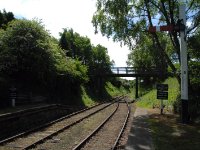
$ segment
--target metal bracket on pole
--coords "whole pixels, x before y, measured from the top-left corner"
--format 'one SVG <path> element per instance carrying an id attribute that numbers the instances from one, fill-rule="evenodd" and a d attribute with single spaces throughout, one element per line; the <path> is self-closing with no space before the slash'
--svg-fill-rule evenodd
<path id="1" fill-rule="evenodd" d="M 184 20 L 182 19 L 178 19 L 178 20 L 174 28 L 175 31 L 180 31 L 178 32 L 185 31 L 186 27 L 184 24 Z"/>

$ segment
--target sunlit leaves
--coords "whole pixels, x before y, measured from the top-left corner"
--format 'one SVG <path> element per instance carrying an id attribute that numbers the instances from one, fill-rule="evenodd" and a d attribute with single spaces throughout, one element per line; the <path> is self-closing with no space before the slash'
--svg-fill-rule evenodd
<path id="1" fill-rule="evenodd" d="M 71 58 L 67 59 L 65 54 L 63 50 L 59 47 L 58 42 L 55 38 L 51 37 L 47 30 L 45 28 L 40 21 L 36 20 L 28 20 L 22 19 L 24 20 L 16 20 L 10 23 L 8 28 L 4 31 L 0 32 L 1 37 L 0 38 L 0 68 L 2 73 L 9 75 L 16 76 L 20 76 L 20 78 L 29 78 L 30 80 L 47 83 L 50 77 L 62 74 L 66 75 L 67 79 L 67 74 L 71 74 L 69 80 L 74 80 L 87 81 L 86 73 L 87 71 L 87 67 L 81 64 L 78 60 L 74 60 L 72 64 Z"/>

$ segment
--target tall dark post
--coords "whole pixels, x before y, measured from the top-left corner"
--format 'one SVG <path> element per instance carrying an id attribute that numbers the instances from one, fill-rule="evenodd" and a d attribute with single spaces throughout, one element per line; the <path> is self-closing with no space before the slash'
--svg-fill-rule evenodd
<path id="1" fill-rule="evenodd" d="M 136 88 L 135 95 L 136 100 L 139 96 L 138 95 L 138 77 L 136 77 L 135 90 Z"/>

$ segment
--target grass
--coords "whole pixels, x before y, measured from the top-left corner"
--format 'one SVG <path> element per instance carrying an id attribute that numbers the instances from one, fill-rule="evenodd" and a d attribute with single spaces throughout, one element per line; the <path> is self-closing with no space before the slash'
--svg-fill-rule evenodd
<path id="1" fill-rule="evenodd" d="M 163 84 L 167 84 L 169 85 L 168 94 L 168 100 L 164 100 L 164 104 L 168 109 L 172 109 L 171 108 L 177 99 L 177 96 L 178 98 L 180 92 L 179 88 L 179 84 L 176 78 L 168 78 L 167 80 L 163 82 Z M 139 99 L 136 104 L 139 107 L 150 108 L 155 107 L 159 108 L 160 106 L 160 99 L 159 101 L 156 97 L 158 96 L 156 96 L 157 92 L 156 88 L 155 88 L 149 92 L 141 97 Z"/>
<path id="2" fill-rule="evenodd" d="M 181 118 L 177 115 L 171 114 L 160 115 L 159 113 L 160 113 L 158 109 L 155 109 L 152 111 L 152 109 L 149 109 L 150 112 L 152 112 L 156 110 L 157 110 L 157 113 L 150 113 L 149 119 L 146 120 L 149 122 L 152 133 L 153 141 L 155 150 L 199 150 L 200 148 L 200 125 L 194 124 L 187 125 L 181 124 L 179 120 Z M 171 107 L 171 109 L 176 102 L 177 104 L 177 100 L 180 94 L 180 88 L 178 82 L 175 78 L 168 78 L 167 80 L 162 83 L 167 84 L 169 85 L 168 92 L 168 100 L 164 100 L 164 103 L 168 109 Z M 157 100 L 156 96 L 157 92 L 156 87 L 149 92 L 140 98 L 136 103 L 137 107 L 151 108 L 154 107 L 160 108 L 160 100 Z"/>
<path id="3" fill-rule="evenodd" d="M 119 88 L 118 88 L 114 86 L 109 82 L 107 82 L 105 87 L 107 92 L 108 92 L 108 94 L 112 96 L 112 97 L 120 95 L 126 95 L 130 97 L 132 100 L 134 98 L 134 94 L 132 93 L 134 93 L 133 89 L 126 89 L 122 86 Z"/>
<path id="4" fill-rule="evenodd" d="M 107 82 L 105 88 L 109 95 L 113 96 L 112 97 L 116 96 L 120 94 L 119 89 L 118 89 L 109 82 Z"/>
<path id="5" fill-rule="evenodd" d="M 198 125 L 184 125 L 179 123 L 178 118 L 180 118 L 176 115 L 168 115 L 152 114 L 148 120 L 149 123 L 152 130 L 152 133 L 155 150 L 199 150 L 200 146 L 200 126 Z"/>
<path id="6" fill-rule="evenodd" d="M 107 82 L 105 86 L 105 89 L 109 96 L 113 97 L 121 95 L 128 95 L 126 94 L 130 95 L 130 91 L 121 86 L 122 87 L 118 88 L 114 86 L 109 82 Z M 82 102 L 85 106 L 91 106 L 97 103 L 98 99 L 97 101 L 98 98 L 94 96 L 94 97 L 89 96 L 92 94 L 87 93 L 88 91 L 87 92 L 84 86 L 81 86 L 81 94 L 82 92 L 81 96 Z"/>
<path id="7" fill-rule="evenodd" d="M 82 101 L 85 106 L 91 106 L 95 104 L 96 104 L 95 100 L 94 100 L 90 97 L 89 96 L 86 91 L 84 86 L 81 86 L 81 94 L 82 92 L 81 97 Z"/>
<path id="8" fill-rule="evenodd" d="M 133 98 L 133 91 L 132 89 L 128 90 L 126 89 L 122 86 L 119 88 L 118 88 L 114 86 L 109 82 L 107 82 L 105 86 L 105 89 L 109 96 L 113 97 L 121 95 L 128 95 L 130 97 L 132 96 Z M 84 86 L 81 86 L 81 90 L 82 96 L 81 94 L 82 99 L 82 103 L 86 106 L 90 106 L 95 104 L 97 100 L 93 99 L 95 98 L 88 95 L 91 95 L 86 91 Z"/>

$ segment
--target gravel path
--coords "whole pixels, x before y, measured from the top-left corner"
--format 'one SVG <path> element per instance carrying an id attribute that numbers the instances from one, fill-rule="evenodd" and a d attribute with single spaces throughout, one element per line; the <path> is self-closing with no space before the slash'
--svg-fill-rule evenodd
<path id="1" fill-rule="evenodd" d="M 99 106 L 98 106 L 94 108 L 90 109 L 85 112 L 78 114 L 69 118 L 57 123 L 53 124 L 48 127 L 44 128 L 44 129 L 30 134 L 20 138 L 18 138 L 15 140 L 2 146 L 0 146 L 0 150 L 6 150 L 21 149 L 26 146 L 31 144 L 32 143 L 41 139 L 46 136 L 47 136 L 53 132 L 57 131 L 58 129 L 63 128 L 63 127 L 72 123 L 94 112 L 99 109 L 103 108 L 105 105 L 109 105 L 108 104 L 104 104 Z"/>
<path id="2" fill-rule="evenodd" d="M 112 147 L 114 143 L 116 138 L 118 135 L 123 124 L 128 111 L 127 106 L 125 103 L 120 103 L 119 108 L 119 109 L 115 114 L 103 127 L 88 143 L 87 142 L 83 149 L 84 150 L 110 150 Z"/>

